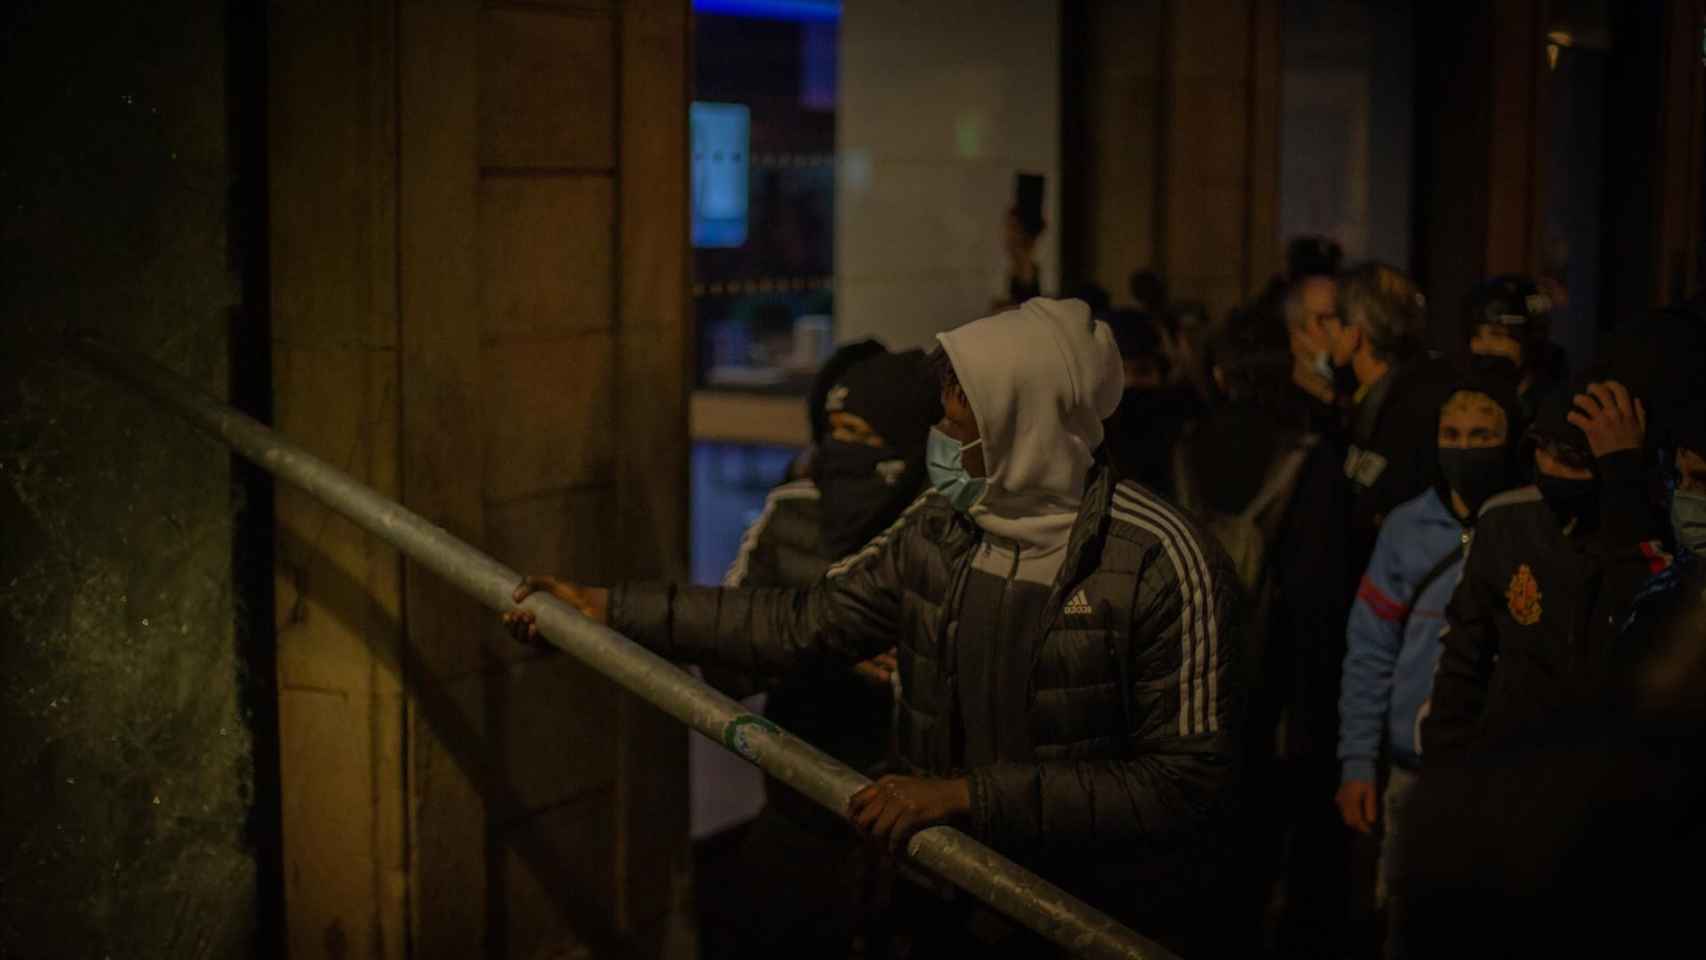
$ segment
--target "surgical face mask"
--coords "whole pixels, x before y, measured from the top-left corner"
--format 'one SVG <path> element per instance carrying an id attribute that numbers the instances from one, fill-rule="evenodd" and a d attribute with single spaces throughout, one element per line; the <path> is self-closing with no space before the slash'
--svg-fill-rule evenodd
<path id="1" fill-rule="evenodd" d="M 1360 385 L 1355 373 L 1353 359 L 1349 358 L 1342 364 L 1337 363 L 1330 352 L 1323 354 L 1323 359 L 1327 362 L 1334 385 L 1335 392 L 1341 396 L 1349 396 L 1354 394 Z"/>
<path id="2" fill-rule="evenodd" d="M 926 456 L 928 474 L 932 487 L 948 499 L 953 508 L 963 513 L 968 511 L 980 501 L 987 488 L 987 479 L 970 476 L 963 463 L 963 454 L 981 443 L 981 439 L 963 445 L 933 426 L 928 437 Z"/>
<path id="3" fill-rule="evenodd" d="M 1311 364 L 1312 371 L 1324 379 L 1331 381 L 1334 377 L 1334 368 L 1330 352 L 1325 350 L 1316 354 Z"/>
<path id="4" fill-rule="evenodd" d="M 1671 508 L 1671 519 L 1679 547 L 1697 555 L 1706 555 L 1706 493 L 1679 490 L 1674 493 Z"/>

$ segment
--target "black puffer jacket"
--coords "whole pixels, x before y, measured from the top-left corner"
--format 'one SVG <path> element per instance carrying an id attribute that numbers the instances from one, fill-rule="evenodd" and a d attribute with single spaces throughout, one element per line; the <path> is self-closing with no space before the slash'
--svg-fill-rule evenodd
<path id="1" fill-rule="evenodd" d="M 763 585 L 803 585 L 815 582 L 829 566 L 830 560 L 824 557 L 820 534 L 821 494 L 814 481 L 803 479 L 778 485 L 768 493 L 761 516 L 744 533 L 737 557 L 724 577 L 724 586 Z"/>
<path id="2" fill-rule="evenodd" d="M 891 723 L 891 699 L 887 687 L 880 688 L 840 664 L 825 663 L 819 671 L 795 673 L 770 683 L 765 715 L 797 736 L 856 769 L 869 771 L 885 759 Z M 739 554 L 724 578 L 724 587 L 808 587 L 822 577 L 833 558 L 824 557 L 820 527 L 823 505 L 818 487 L 808 479 L 778 485 L 769 493 L 761 515 L 744 534 Z M 834 816 L 778 780 L 765 777 L 766 801 L 798 825 L 830 832 L 840 830 Z M 754 687 L 753 679 L 739 672 L 707 668 L 706 679 L 719 689 L 743 692 Z"/>
<path id="3" fill-rule="evenodd" d="M 828 660 L 851 664 L 898 644 L 902 699 L 898 744 L 905 762 L 930 775 L 964 773 L 972 784 L 974 833 L 1117 915 L 1133 915 L 1127 905 L 1202 888 L 1180 872 L 1214 869 L 1201 851 L 1212 842 L 1232 804 L 1242 692 L 1238 667 L 1243 601 L 1235 574 L 1220 549 L 1177 510 L 1148 491 L 1099 469 L 1092 478 L 1044 613 L 1045 630 L 1031 663 L 1025 713 L 1030 737 L 1027 751 L 972 770 L 958 770 L 952 733 L 960 706 L 953 648 L 962 611 L 954 605 L 983 533 L 933 492 L 922 496 L 897 523 L 863 550 L 837 564 L 811 590 L 724 590 L 632 583 L 612 591 L 610 625 L 674 660 L 727 665 L 759 673 L 788 674 Z"/>

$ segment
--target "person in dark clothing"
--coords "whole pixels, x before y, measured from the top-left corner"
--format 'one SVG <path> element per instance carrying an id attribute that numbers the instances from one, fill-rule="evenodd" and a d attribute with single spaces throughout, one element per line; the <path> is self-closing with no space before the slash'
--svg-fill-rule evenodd
<path id="1" fill-rule="evenodd" d="M 1662 586 L 1638 593 L 1633 613 L 1599 663 L 1604 679 L 1575 689 L 1543 725 L 1493 731 L 1461 750 L 1451 762 L 1430 764 L 1413 798 L 1408 843 L 1414 852 L 1402 882 L 1409 909 L 1396 934 L 1418 956 L 1609 955 L 1665 955 L 1695 936 L 1697 889 L 1676 879 L 1691 875 L 1706 850 L 1706 821 L 1698 815 L 1706 796 L 1706 568 L 1698 553 L 1706 544 L 1700 509 L 1683 501 L 1706 504 L 1706 461 L 1693 452 L 1696 445 L 1706 449 L 1706 407 L 1695 405 L 1675 428 L 1670 535 L 1676 546 L 1676 563 L 1645 582 Z M 1622 551 L 1607 561 L 1627 566 L 1636 580 L 1651 572 L 1651 560 L 1640 551 Z"/>
<path id="2" fill-rule="evenodd" d="M 1384 521 L 1372 560 L 1362 580 L 1348 626 L 1340 705 L 1339 753 L 1343 778 L 1335 800 L 1348 827 L 1364 835 L 1380 835 L 1380 849 L 1376 901 L 1392 918 L 1402 912 L 1402 900 L 1390 895 L 1404 866 L 1403 823 L 1423 759 L 1417 733 L 1420 714 L 1431 689 L 1446 605 L 1459 579 L 1464 555 L 1481 506 L 1494 495 L 1518 484 L 1517 438 L 1511 432 L 1522 419 L 1518 398 L 1506 380 L 1474 374 L 1461 381 L 1441 407 L 1437 434 L 1441 484 L 1400 506 Z M 1402 944 L 1388 935 L 1387 957 L 1403 956 Z M 1382 789 L 1379 771 L 1383 757 L 1390 769 Z"/>
<path id="3" fill-rule="evenodd" d="M 1656 612 L 1654 650 L 1634 669 L 1616 668 L 1595 696 L 1571 698 L 1542 729 L 1492 735 L 1454 763 L 1426 769 L 1411 800 L 1407 869 L 1399 882 L 1406 909 L 1396 934 L 1408 955 L 1427 957 L 1600 956 L 1670 956 L 1698 935 L 1698 886 L 1690 881 L 1706 851 L 1706 775 L 1706 565 L 1694 563 L 1665 610 Z"/>
<path id="4" fill-rule="evenodd" d="M 771 492 L 757 521 L 748 529 L 723 584 L 732 588 L 803 588 L 817 581 L 834 561 L 854 551 L 893 522 L 926 486 L 925 437 L 942 414 L 939 399 L 929 386 L 924 355 L 919 351 L 889 353 L 872 340 L 840 349 L 813 385 L 810 415 L 816 440 L 808 478 L 783 483 Z M 796 954 L 846 954 L 860 918 L 855 897 L 858 870 L 823 868 L 856 860 L 840 819 L 774 778 L 765 777 L 766 806 L 746 831 L 740 850 L 745 892 L 727 920 L 734 936 L 727 942 L 705 942 L 706 956 L 742 956 L 755 950 Z M 885 761 L 890 743 L 892 651 L 848 669 L 835 664 L 768 685 L 767 718 L 857 770 L 875 770 Z"/>
<path id="5" fill-rule="evenodd" d="M 1282 568 L 1293 560 L 1298 544 L 1287 540 L 1287 525 L 1302 525 L 1296 502 L 1314 463 L 1325 465 L 1316 477 L 1342 486 L 1338 456 L 1320 457 L 1321 445 L 1306 404 L 1315 403 L 1290 380 L 1294 357 L 1282 311 L 1287 289 L 1278 283 L 1247 309 L 1234 311 L 1209 343 L 1208 360 L 1220 400 L 1182 437 L 1172 457 L 1174 500 L 1203 524 L 1228 553 L 1249 596 L 1252 614 L 1245 638 L 1245 674 L 1250 693 L 1243 738 L 1247 804 L 1241 820 L 1237 907 L 1228 913 L 1239 930 L 1236 955 L 1261 953 L 1269 936 L 1267 911 L 1277 883 L 1304 875 L 1304 860 L 1317 854 L 1312 849 L 1291 862 L 1284 853 L 1305 801 L 1293 796 L 1294 758 L 1278 740 L 1295 715 L 1297 681 L 1292 592 L 1299 580 Z M 1305 878 L 1296 889 L 1312 886 Z"/>
<path id="6" fill-rule="evenodd" d="M 1349 512 L 1349 485 L 1344 475 L 1341 415 L 1333 390 L 1327 325 L 1337 314 L 1337 283 L 1331 275 L 1304 272 L 1295 281 L 1274 284 L 1215 345 L 1215 364 L 1229 373 L 1227 396 L 1247 394 L 1248 400 L 1229 402 L 1229 419 L 1198 431 L 1209 440 L 1193 453 L 1223 448 L 1219 471 L 1202 462 L 1194 471 L 1216 477 L 1221 490 L 1205 492 L 1205 499 L 1230 502 L 1256 482 L 1254 475 L 1279 476 L 1290 469 L 1276 469 L 1301 452 L 1291 490 L 1261 511 L 1265 585 L 1253 595 L 1261 625 L 1251 633 L 1255 649 L 1245 736 L 1249 806 L 1243 859 L 1261 940 L 1248 950 L 1303 957 L 1333 956 L 1347 939 L 1350 841 L 1333 810 L 1319 799 L 1337 783 L 1336 739 L 1338 682 L 1349 602 L 1345 518 Z M 1273 451 L 1248 463 L 1234 451 L 1247 446 L 1250 452 Z"/>
<path id="7" fill-rule="evenodd" d="M 1170 306 L 1167 283 L 1164 277 L 1154 270 L 1145 268 L 1133 272 L 1128 279 L 1128 290 L 1132 298 L 1134 308 L 1154 316 L 1163 314 Z"/>
<path id="8" fill-rule="evenodd" d="M 1502 275 L 1485 281 L 1470 294 L 1464 311 L 1463 328 L 1471 369 L 1504 380 L 1514 387 L 1522 403 L 1522 431 L 1532 422 L 1543 400 L 1561 387 L 1560 378 L 1565 366 L 1561 350 L 1550 339 L 1552 303 L 1530 279 L 1516 275 Z"/>
<path id="9" fill-rule="evenodd" d="M 1338 316 L 1338 286 L 1336 276 L 1328 274 L 1308 274 L 1274 286 L 1271 295 L 1278 297 L 1292 360 L 1290 379 L 1293 389 L 1277 400 L 1281 417 L 1300 424 L 1313 433 L 1340 437 L 1344 429 L 1344 404 L 1349 404 L 1349 393 L 1339 396 L 1327 324 Z"/>
<path id="10" fill-rule="evenodd" d="M 1617 634 L 1643 581 L 1671 563 L 1647 497 L 1642 455 L 1646 426 L 1645 406 L 1618 382 L 1588 382 L 1578 391 L 1549 400 L 1530 430 L 1529 446 L 1536 469 L 1536 484 L 1497 496 L 1483 508 L 1462 580 L 1447 609 L 1447 629 L 1421 736 L 1431 765 L 1438 758 L 1447 763 L 1484 740 L 1545 725 L 1559 706 L 1599 685 L 1618 647 Z"/>
<path id="11" fill-rule="evenodd" d="M 1173 496 L 1172 454 L 1179 437 L 1204 410 L 1196 393 L 1189 385 L 1170 381 L 1170 361 L 1158 323 L 1152 315 L 1138 310 L 1113 310 L 1105 316 L 1121 355 L 1124 387 L 1118 407 L 1105 423 L 1105 447 L 1109 462 L 1122 477 L 1132 479 L 1168 498 Z"/>
<path id="12" fill-rule="evenodd" d="M 1340 274 L 1343 258 L 1342 246 L 1329 237 L 1320 235 L 1299 235 L 1293 237 L 1287 242 L 1286 257 L 1286 282 L 1294 285 L 1308 278 L 1322 277 L 1333 278 Z"/>
<path id="13" fill-rule="evenodd" d="M 1039 218 L 1033 219 L 1016 207 L 1010 208 L 1004 221 L 1003 247 L 1007 257 L 1007 305 L 1015 306 L 1042 294 L 1042 280 L 1036 255 L 1036 246 L 1047 226 L 1046 221 Z"/>
<path id="14" fill-rule="evenodd" d="M 1281 837 L 1272 916 L 1274 950 L 1281 956 L 1315 957 L 1356 954 L 1361 942 L 1372 941 L 1375 848 L 1347 832 L 1329 798 L 1340 782 L 1336 750 L 1346 622 L 1359 577 L 1371 556 L 1380 521 L 1394 508 L 1432 487 L 1438 475 L 1433 456 L 1437 413 L 1452 375 L 1420 352 L 1425 306 L 1413 283 L 1392 268 L 1369 263 L 1335 279 L 1310 273 L 1291 285 L 1283 302 L 1293 359 L 1290 417 L 1307 424 L 1315 443 L 1303 466 L 1292 504 L 1273 546 L 1275 600 L 1268 622 L 1269 687 L 1278 694 L 1272 781 L 1273 831 Z M 1348 426 L 1342 413 L 1345 401 L 1354 404 Z"/>
<path id="15" fill-rule="evenodd" d="M 845 371 L 863 359 L 886 352 L 886 348 L 876 339 L 865 339 L 844 344 L 836 349 L 820 368 L 808 391 L 806 404 L 811 441 L 811 445 L 790 467 L 787 481 L 802 479 L 810 476 L 810 462 L 829 431 L 829 412 L 827 408 L 827 395 Z"/>
<path id="16" fill-rule="evenodd" d="M 890 528 L 805 590 L 734 590 L 630 582 L 607 591 L 532 577 L 516 597 L 540 588 L 674 660 L 723 663 L 760 672 L 792 673 L 825 662 L 853 663 L 898 642 L 900 760 L 907 774 L 886 776 L 852 796 L 848 812 L 857 830 L 897 848 L 922 826 L 950 821 L 1142 932 L 1190 956 L 1216 955 L 1192 939 L 1214 937 L 1223 830 L 1235 797 L 1242 693 L 1238 664 L 1243 602 L 1235 577 L 1221 551 L 1177 510 L 1134 483 L 1115 480 L 1093 457 L 1124 380 L 1112 335 L 1080 302 L 1033 299 L 1019 308 L 943 333 L 935 360 L 946 415 L 929 440 L 932 487 Z M 532 628 L 529 612 L 517 609 L 505 621 L 520 635 Z"/>
<path id="17" fill-rule="evenodd" d="M 1354 592 L 1355 580 L 1367 564 L 1381 523 L 1391 510 L 1435 485 L 1439 476 L 1432 442 L 1439 406 L 1456 375 L 1449 365 L 1425 355 L 1422 347 L 1426 324 L 1425 300 L 1414 282 L 1400 271 L 1372 262 L 1354 270 L 1340 281 L 1338 315 L 1324 322 L 1336 376 L 1350 375 L 1355 382 L 1344 472 L 1352 486 L 1347 592 Z"/>

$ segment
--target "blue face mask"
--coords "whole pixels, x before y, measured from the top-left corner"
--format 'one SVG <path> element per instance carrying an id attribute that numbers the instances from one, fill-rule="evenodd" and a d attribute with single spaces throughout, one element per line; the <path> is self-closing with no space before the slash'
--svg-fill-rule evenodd
<path id="1" fill-rule="evenodd" d="M 1671 518 L 1679 547 L 1697 555 L 1706 556 L 1706 494 L 1678 489 L 1672 496 Z"/>
<path id="2" fill-rule="evenodd" d="M 982 498 L 987 485 L 987 479 L 972 477 L 963 465 L 962 453 L 980 444 L 981 440 L 963 445 L 933 426 L 929 434 L 926 455 L 927 470 L 932 487 L 944 496 L 957 511 L 966 512 Z"/>

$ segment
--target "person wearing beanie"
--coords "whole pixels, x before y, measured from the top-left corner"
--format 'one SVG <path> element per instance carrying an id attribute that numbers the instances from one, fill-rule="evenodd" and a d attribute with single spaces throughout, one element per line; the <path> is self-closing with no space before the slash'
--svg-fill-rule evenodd
<path id="1" fill-rule="evenodd" d="M 1694 935 L 1696 888 L 1675 878 L 1688 875 L 1706 850 L 1706 834 L 1698 814 L 1706 791 L 1706 595 L 1706 567 L 1698 556 L 1700 529 L 1687 522 L 1693 509 L 1677 503 L 1692 494 L 1706 502 L 1706 460 L 1693 452 L 1706 447 L 1706 406 L 1697 398 L 1663 411 L 1670 423 L 1658 428 L 1661 409 L 1653 409 L 1649 443 L 1677 454 L 1655 458 L 1672 499 L 1670 520 L 1675 562 L 1650 548 L 1609 554 L 1599 593 L 1628 591 L 1628 582 L 1640 583 L 1630 615 L 1617 622 L 1596 618 L 1617 630 L 1611 643 L 1586 645 L 1575 654 L 1598 675 L 1547 706 L 1546 723 L 1489 732 L 1448 762 L 1436 763 L 1432 752 L 1405 814 L 1405 867 L 1393 895 L 1404 905 L 1393 935 L 1414 956 L 1463 955 L 1465 930 L 1474 930 L 1473 955 L 1659 955 Z M 1626 363 L 1616 373 L 1643 379 L 1644 398 L 1665 395 L 1664 377 L 1646 378 Z M 1696 385 L 1705 369 L 1697 364 L 1678 375 Z M 1558 924 L 1558 917 L 1589 917 L 1589 922 Z M 1593 597 L 1571 601 L 1607 606 Z"/>
<path id="2" fill-rule="evenodd" d="M 1492 278 L 1479 285 L 1470 295 L 1465 305 L 1463 331 L 1471 369 L 1504 380 L 1514 387 L 1522 403 L 1523 427 L 1533 420 L 1543 400 L 1559 388 L 1557 371 L 1564 367 L 1561 351 L 1550 341 L 1552 302 L 1529 278 L 1510 274 Z"/>
<path id="3" fill-rule="evenodd" d="M 1543 404 L 1523 444 L 1524 459 L 1534 463 L 1534 484 L 1493 497 L 1483 508 L 1461 583 L 1448 606 L 1442 652 L 1421 733 L 1431 765 L 1437 758 L 1448 762 L 1487 737 L 1544 723 L 1552 707 L 1600 681 L 1641 583 L 1626 574 L 1659 574 L 1672 561 L 1647 496 L 1643 457 L 1647 428 L 1645 404 L 1617 381 L 1584 380 Z"/>
<path id="4" fill-rule="evenodd" d="M 1345 824 L 1357 833 L 1381 835 L 1376 901 L 1393 916 L 1403 907 L 1390 896 L 1402 867 L 1401 820 L 1423 759 L 1418 734 L 1423 707 L 1431 692 L 1446 604 L 1457 584 L 1478 513 L 1491 497 L 1519 484 L 1516 426 L 1522 417 L 1515 391 L 1502 379 L 1481 375 L 1462 378 L 1439 409 L 1436 436 L 1441 477 L 1436 486 L 1401 505 L 1386 518 L 1350 615 L 1341 687 L 1338 750 L 1342 780 L 1335 800 Z M 1391 765 L 1384 792 L 1378 784 L 1377 762 L 1384 755 Z M 1397 944 L 1389 940 L 1388 956 L 1394 955 Z"/>
<path id="5" fill-rule="evenodd" d="M 833 562 L 854 551 L 892 523 L 926 486 L 924 455 L 928 431 L 941 416 L 940 400 L 929 386 L 924 353 L 916 350 L 892 354 L 876 340 L 863 340 L 839 348 L 821 370 L 808 396 L 813 441 L 803 474 L 772 489 L 759 516 L 745 533 L 723 584 L 736 588 L 803 588 L 818 580 Z M 826 864 L 850 865 L 857 854 L 840 819 L 775 778 L 765 777 L 766 806 L 744 834 L 739 851 L 746 895 L 723 926 L 731 943 L 707 942 L 707 955 L 845 953 L 851 945 L 857 913 L 850 904 L 854 870 L 823 870 Z M 856 769 L 871 770 L 886 759 L 892 726 L 892 650 L 853 667 L 834 665 L 780 679 L 717 668 L 706 669 L 706 680 L 734 695 L 768 687 L 765 717 Z"/>
<path id="6" fill-rule="evenodd" d="M 537 576 L 516 591 L 517 602 L 537 588 L 671 659 L 785 675 L 856 662 L 897 646 L 899 769 L 852 795 L 847 813 L 855 829 L 897 850 L 921 827 L 949 822 L 1184 956 L 1215 956 L 1227 905 L 1217 898 L 1228 852 L 1222 849 L 1234 810 L 1242 692 L 1239 664 L 1243 594 L 1225 556 L 1191 520 L 1141 487 L 1113 477 L 1095 455 L 1123 387 L 1121 364 L 1112 333 L 1081 301 L 1038 299 L 940 335 L 930 365 L 945 414 L 927 440 L 930 487 L 895 523 L 804 590 L 760 590 L 627 582 L 605 591 Z M 936 901 L 920 887 L 901 897 L 932 925 L 912 941 L 920 955 L 996 939 L 1006 949 L 1036 939 L 979 906 Z M 529 636 L 532 615 L 519 608 L 503 618 L 517 636 Z"/>

